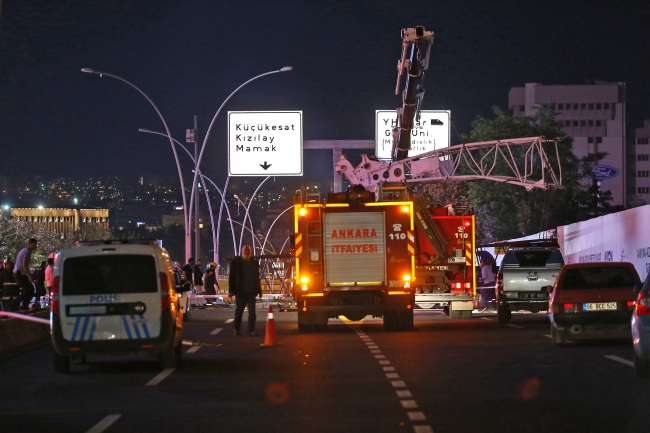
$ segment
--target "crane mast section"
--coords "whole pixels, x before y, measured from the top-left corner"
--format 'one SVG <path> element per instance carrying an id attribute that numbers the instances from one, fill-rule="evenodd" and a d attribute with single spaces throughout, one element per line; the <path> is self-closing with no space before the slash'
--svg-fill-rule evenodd
<path id="1" fill-rule="evenodd" d="M 375 191 L 378 184 L 389 182 L 425 184 L 446 181 L 486 180 L 522 186 L 529 190 L 536 188 L 546 189 L 562 187 L 562 174 L 557 140 L 547 140 L 543 137 L 520 138 L 470 143 L 447 147 L 395 162 L 388 162 L 371 159 L 364 154 L 361 162 L 355 169 L 343 154 L 335 167 L 336 172 L 347 179 L 352 185 L 362 185 L 369 191 Z M 554 143 L 554 154 L 549 158 L 544 145 Z"/>

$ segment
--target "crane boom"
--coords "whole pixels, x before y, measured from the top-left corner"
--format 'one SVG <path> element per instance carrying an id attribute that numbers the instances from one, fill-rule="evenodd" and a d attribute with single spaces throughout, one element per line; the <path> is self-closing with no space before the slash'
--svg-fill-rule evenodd
<path id="1" fill-rule="evenodd" d="M 387 162 L 370 159 L 364 154 L 361 162 L 355 169 L 343 154 L 335 167 L 336 172 L 347 179 L 352 185 L 361 185 L 368 191 L 374 191 L 379 183 L 394 182 L 406 184 L 415 183 L 420 184 L 444 181 L 487 180 L 522 186 L 529 190 L 536 188 L 548 189 L 562 186 L 562 175 L 557 140 L 547 140 L 543 137 L 528 137 L 503 140 L 497 140 L 462 144 L 432 151 L 413 157 L 394 162 Z M 548 143 L 554 143 L 555 157 L 552 163 L 543 146 Z M 515 156 L 523 154 L 524 158 L 519 158 Z"/>

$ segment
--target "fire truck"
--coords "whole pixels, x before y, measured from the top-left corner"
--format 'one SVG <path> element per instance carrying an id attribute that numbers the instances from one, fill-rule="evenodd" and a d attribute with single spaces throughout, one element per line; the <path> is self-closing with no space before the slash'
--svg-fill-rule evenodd
<path id="1" fill-rule="evenodd" d="M 546 153 L 547 140 L 540 136 L 455 145 L 409 157 L 413 129 L 417 124 L 424 94 L 423 73 L 428 68 L 433 32 L 418 26 L 402 30 L 402 55 L 398 63 L 397 95 L 400 89 L 401 77 L 406 75 L 401 108 L 397 108 L 391 161 L 381 161 L 363 154 L 356 168 L 342 155 L 334 169 L 352 185 L 347 192 L 330 193 L 324 201 L 320 195 L 297 191 L 294 202 L 295 222 L 293 245 L 296 269 L 293 295 L 297 305 L 299 330 L 325 328 L 329 318 L 344 316 L 354 322 L 367 316 L 382 317 L 386 330 L 412 329 L 413 325 L 413 309 L 416 302 L 424 308 L 439 307 L 455 318 L 471 317 L 476 289 L 475 256 L 475 218 L 464 208 L 430 208 L 424 200 L 413 193 L 408 186 L 451 180 L 489 180 L 532 188 L 548 188 L 562 185 L 559 160 L 553 165 Z M 517 154 L 526 154 L 523 168 Z M 510 167 L 511 173 L 504 172 L 503 167 Z M 513 147 L 525 147 L 514 152 Z"/>

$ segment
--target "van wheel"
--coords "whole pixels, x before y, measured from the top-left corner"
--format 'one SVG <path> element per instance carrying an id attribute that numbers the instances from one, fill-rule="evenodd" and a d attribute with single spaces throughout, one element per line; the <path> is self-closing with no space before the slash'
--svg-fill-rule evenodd
<path id="1" fill-rule="evenodd" d="M 67 356 L 59 355 L 55 352 L 53 355 L 54 368 L 57 373 L 70 373 L 70 358 Z"/>
<path id="2" fill-rule="evenodd" d="M 552 344 L 554 346 L 561 346 L 565 344 L 566 342 L 566 329 L 564 328 L 560 328 L 551 326 L 551 330 Z"/>
<path id="3" fill-rule="evenodd" d="M 646 359 L 639 358 L 635 351 L 634 354 L 634 362 L 635 372 L 638 378 L 650 378 L 650 360 Z"/>
<path id="4" fill-rule="evenodd" d="M 499 323 L 506 323 L 510 321 L 511 317 L 511 312 L 505 305 L 503 306 L 499 305 L 497 308 L 497 312 L 498 320 Z"/>
<path id="5" fill-rule="evenodd" d="M 169 347 L 164 352 L 159 355 L 159 361 L 161 368 L 166 369 L 175 368 L 177 364 L 177 358 L 176 354 L 177 348 L 173 344 L 173 340 Z"/>

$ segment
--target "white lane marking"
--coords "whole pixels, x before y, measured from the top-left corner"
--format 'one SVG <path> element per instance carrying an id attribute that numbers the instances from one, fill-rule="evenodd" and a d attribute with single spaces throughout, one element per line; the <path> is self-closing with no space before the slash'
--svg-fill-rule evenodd
<path id="1" fill-rule="evenodd" d="M 381 353 L 381 350 L 378 349 L 369 350 L 372 352 L 370 353 L 379 354 Z"/>
<path id="2" fill-rule="evenodd" d="M 358 336 L 363 337 L 361 338 L 367 337 L 369 336 L 365 333 L 360 332 L 359 334 L 358 332 Z"/>
<path id="3" fill-rule="evenodd" d="M 223 328 L 217 328 L 213 330 L 210 334 L 211 335 L 215 335 L 219 333 Z"/>
<path id="4" fill-rule="evenodd" d="M 524 327 L 519 325 L 511 324 L 507 324 L 507 326 L 508 326 L 519 329 L 524 329 Z"/>
<path id="5" fill-rule="evenodd" d="M 412 395 L 410 391 L 408 390 L 396 390 L 397 396 L 401 398 L 405 398 L 412 397 Z"/>
<path id="6" fill-rule="evenodd" d="M 91 428 L 87 433 L 100 433 L 104 431 L 109 427 L 116 421 L 121 417 L 121 414 L 113 414 L 107 416 Z"/>
<path id="7" fill-rule="evenodd" d="M 378 346 L 376 345 L 368 345 L 368 349 L 378 349 Z"/>
<path id="8" fill-rule="evenodd" d="M 372 340 L 368 337 L 364 338 L 361 339 L 366 342 L 371 342 Z"/>
<path id="9" fill-rule="evenodd" d="M 388 367 L 383 367 L 383 370 L 386 372 L 393 372 L 395 371 L 395 367 L 390 366 Z"/>
<path id="10" fill-rule="evenodd" d="M 399 374 L 397 373 L 387 373 L 385 374 L 388 379 L 397 379 L 399 378 Z"/>
<path id="11" fill-rule="evenodd" d="M 172 368 L 169 368 L 164 370 L 152 379 L 145 385 L 148 386 L 154 386 L 158 384 L 168 376 L 176 369 Z"/>
<path id="12" fill-rule="evenodd" d="M 565 343 L 573 343 L 573 341 L 571 340 L 565 340 Z M 542 335 L 545 337 L 552 338 L 552 335 Z"/>
<path id="13" fill-rule="evenodd" d="M 391 364 L 389 360 L 380 360 L 379 363 L 381 365 L 389 365 Z"/>
<path id="14" fill-rule="evenodd" d="M 414 426 L 414 432 L 417 433 L 433 433 L 433 430 L 431 426 L 429 425 L 418 425 Z"/>
<path id="15" fill-rule="evenodd" d="M 407 414 L 410 420 L 413 421 L 418 421 L 425 420 L 426 418 L 423 412 L 419 411 L 408 411 Z"/>
<path id="16" fill-rule="evenodd" d="M 373 356 L 377 359 L 386 359 L 385 355 L 381 354 L 377 354 Z"/>
<path id="17" fill-rule="evenodd" d="M 494 320 L 492 318 L 486 317 L 481 317 L 481 319 L 486 320 Z"/>
<path id="18" fill-rule="evenodd" d="M 414 409 L 418 408 L 417 402 L 414 400 L 401 400 L 400 403 L 401 403 L 403 408 L 408 409 Z"/>
<path id="19" fill-rule="evenodd" d="M 406 385 L 404 381 L 391 381 L 392 386 L 396 388 L 402 388 L 406 387 Z"/>
<path id="20" fill-rule="evenodd" d="M 185 352 L 187 353 L 193 353 L 197 352 L 200 348 L 202 346 L 194 346 L 192 347 Z"/>
<path id="21" fill-rule="evenodd" d="M 614 355 L 605 355 L 605 358 L 612 359 L 610 360 L 616 361 L 629 366 L 632 367 L 634 367 L 634 362 Z"/>
<path id="22" fill-rule="evenodd" d="M 231 319 L 226 320 L 225 322 L 226 324 L 229 323 L 231 323 L 235 320 L 231 318 Z"/>

